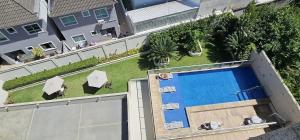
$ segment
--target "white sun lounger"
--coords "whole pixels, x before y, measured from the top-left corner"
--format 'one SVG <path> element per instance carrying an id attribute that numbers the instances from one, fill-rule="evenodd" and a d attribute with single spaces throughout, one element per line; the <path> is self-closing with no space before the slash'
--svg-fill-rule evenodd
<path id="1" fill-rule="evenodd" d="M 170 103 L 166 104 L 163 104 L 162 107 L 163 110 L 172 110 L 179 109 L 179 104 L 177 103 Z"/>
<path id="2" fill-rule="evenodd" d="M 165 123 L 164 125 L 165 129 L 170 130 L 174 129 L 183 128 L 183 122 L 181 121 L 174 121 L 170 123 Z"/>
<path id="3" fill-rule="evenodd" d="M 158 90 L 162 93 L 171 93 L 176 92 L 176 90 L 175 86 L 165 86 L 167 87 L 163 87 Z"/>

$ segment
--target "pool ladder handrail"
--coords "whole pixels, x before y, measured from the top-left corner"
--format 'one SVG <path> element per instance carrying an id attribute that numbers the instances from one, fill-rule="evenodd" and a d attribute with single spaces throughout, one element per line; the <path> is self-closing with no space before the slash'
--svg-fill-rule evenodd
<path id="1" fill-rule="evenodd" d="M 241 99 L 245 100 L 246 99 L 242 93 L 245 92 L 246 92 L 260 88 L 262 87 L 260 86 L 255 86 L 244 90 L 238 91 L 236 93 L 237 96 Z M 242 96 L 242 97 L 241 98 L 241 96 Z"/>
<path id="2" fill-rule="evenodd" d="M 243 90 L 239 91 L 238 90 L 236 94 L 243 93 L 241 92 L 245 92 L 259 88 L 261 88 L 261 86 L 256 86 Z"/>

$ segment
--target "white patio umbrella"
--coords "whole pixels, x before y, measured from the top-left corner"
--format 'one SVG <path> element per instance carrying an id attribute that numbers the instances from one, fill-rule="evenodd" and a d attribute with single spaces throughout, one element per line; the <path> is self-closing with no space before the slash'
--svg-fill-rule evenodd
<path id="1" fill-rule="evenodd" d="M 93 71 L 90 75 L 89 74 L 87 78 L 88 84 L 88 86 L 98 88 L 102 87 L 108 80 L 107 77 L 106 72 L 102 71 L 94 70 L 96 71 Z"/>
<path id="2" fill-rule="evenodd" d="M 43 92 L 44 92 L 49 95 L 50 95 L 61 90 L 62 86 L 63 86 L 64 80 L 58 76 L 56 76 L 52 78 L 47 80 L 43 88 Z"/>

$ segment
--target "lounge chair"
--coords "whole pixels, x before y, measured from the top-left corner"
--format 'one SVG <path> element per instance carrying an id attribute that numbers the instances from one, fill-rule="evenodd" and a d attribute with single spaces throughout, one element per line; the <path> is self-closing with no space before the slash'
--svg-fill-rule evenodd
<path id="1" fill-rule="evenodd" d="M 165 123 L 164 125 L 165 129 L 170 130 L 174 129 L 183 128 L 183 122 L 181 121 L 173 121 L 170 123 Z"/>
<path id="2" fill-rule="evenodd" d="M 169 80 L 167 79 L 172 79 L 173 77 L 174 76 L 170 73 L 159 73 L 158 76 L 160 79 Z"/>
<path id="3" fill-rule="evenodd" d="M 264 120 L 259 117 L 255 115 L 256 116 L 249 117 L 251 118 L 246 118 L 246 119 L 245 123 L 246 121 L 246 125 L 257 124 L 265 123 L 267 121 L 265 120 Z"/>
<path id="4" fill-rule="evenodd" d="M 169 93 L 176 92 L 176 90 L 175 86 L 165 86 L 167 87 L 163 87 L 158 90 L 162 93 Z"/>
<path id="5" fill-rule="evenodd" d="M 179 109 L 179 104 L 177 103 L 171 103 L 167 104 L 163 104 L 162 107 L 163 110 L 172 110 Z"/>

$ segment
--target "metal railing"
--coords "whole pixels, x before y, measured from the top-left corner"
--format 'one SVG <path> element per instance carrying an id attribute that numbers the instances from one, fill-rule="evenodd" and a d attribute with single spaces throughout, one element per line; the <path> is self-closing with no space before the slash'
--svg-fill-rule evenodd
<path id="1" fill-rule="evenodd" d="M 47 107 L 63 105 L 80 104 L 84 103 L 99 102 L 110 100 L 117 100 L 127 98 L 127 92 L 123 92 L 125 93 L 115 93 L 104 95 L 87 96 L 81 97 L 70 98 L 53 100 L 45 101 L 30 102 L 26 103 L 10 104 L 2 106 L 0 106 L 0 112 L 5 112 L 17 110 L 30 109 L 37 109 L 43 107 Z"/>
<path id="2" fill-rule="evenodd" d="M 165 26 L 181 22 L 183 21 L 195 19 L 197 15 L 198 9 L 199 8 L 195 8 L 193 9 L 181 12 L 168 15 L 161 17 L 154 18 L 152 19 L 146 20 L 136 23 L 133 24 L 133 27 L 135 31 L 135 33 L 143 32 L 148 30 Z"/>
<path id="3" fill-rule="evenodd" d="M 253 62 L 250 60 L 241 60 L 243 61 L 238 61 L 224 62 L 220 63 L 206 64 L 199 65 L 185 66 L 178 67 L 166 68 L 156 69 L 148 70 L 148 74 L 166 73 L 175 72 L 195 71 L 204 70 L 218 69 L 223 68 L 235 67 L 249 65 Z"/>

